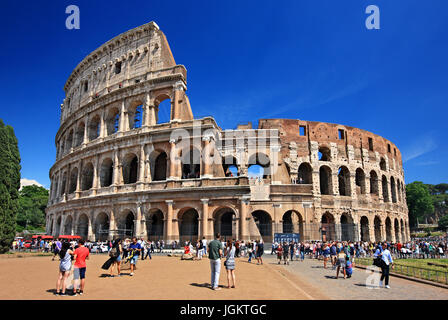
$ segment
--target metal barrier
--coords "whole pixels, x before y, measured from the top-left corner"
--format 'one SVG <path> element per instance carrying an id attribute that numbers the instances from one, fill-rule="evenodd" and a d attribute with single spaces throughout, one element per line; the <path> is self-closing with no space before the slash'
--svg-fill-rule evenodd
<path id="1" fill-rule="evenodd" d="M 428 268 L 405 265 L 400 264 L 399 262 L 395 261 L 394 264 L 394 269 L 390 269 L 390 274 L 399 274 L 415 278 L 446 284 L 448 285 L 448 271 L 444 271 Z M 366 266 L 373 264 L 373 259 L 365 258 L 355 258 L 355 264 L 358 264 Z"/>

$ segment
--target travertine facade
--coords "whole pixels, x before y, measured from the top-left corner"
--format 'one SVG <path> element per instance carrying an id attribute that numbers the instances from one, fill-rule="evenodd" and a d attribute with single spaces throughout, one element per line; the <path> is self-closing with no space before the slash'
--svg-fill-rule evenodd
<path id="1" fill-rule="evenodd" d="M 382 137 L 360 129 L 328 123 L 282 119 L 264 119 L 259 121 L 258 129 L 252 129 L 250 124 L 234 130 L 222 130 L 211 117 L 195 120 L 186 93 L 186 68 L 176 64 L 165 36 L 155 23 L 151 22 L 117 36 L 87 56 L 74 70 L 65 85 L 66 98 L 61 106 L 61 125 L 56 135 L 57 157 L 50 171 L 51 187 L 46 217 L 48 234 L 78 234 L 93 240 L 134 235 L 150 239 L 187 240 L 205 237 L 211 239 L 217 231 L 227 237 L 248 240 L 262 237 L 268 243 L 275 232 L 300 232 L 302 239 L 384 240 L 401 241 L 409 239 L 409 226 L 401 154 L 395 145 Z M 158 122 L 159 104 L 165 100 L 170 101 L 170 122 Z M 250 173 L 253 168 L 260 168 L 263 178 L 252 179 Z"/>

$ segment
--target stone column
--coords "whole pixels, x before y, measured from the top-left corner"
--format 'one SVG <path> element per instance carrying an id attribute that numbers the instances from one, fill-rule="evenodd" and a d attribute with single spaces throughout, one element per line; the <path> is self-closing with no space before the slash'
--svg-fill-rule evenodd
<path id="1" fill-rule="evenodd" d="M 139 238 L 141 235 L 141 225 L 142 215 L 142 211 L 141 206 L 142 208 L 142 202 L 137 202 L 136 220 L 134 220 L 134 231 L 135 237 Z"/>
<path id="2" fill-rule="evenodd" d="M 174 201 L 172 200 L 167 200 L 165 201 L 167 204 L 168 209 L 167 211 L 166 226 L 165 239 L 170 242 L 174 241 L 176 239 L 173 239 L 173 209 Z"/>
<path id="3" fill-rule="evenodd" d="M 106 131 L 105 114 L 105 110 L 103 110 L 103 113 L 102 111 L 100 122 L 101 120 L 100 129 L 100 138 L 104 138 L 106 135 Z"/>
<path id="4" fill-rule="evenodd" d="M 331 176 L 332 182 L 332 190 L 329 190 L 329 193 L 335 196 L 339 196 L 339 183 L 337 170 L 336 172 L 332 172 Z"/>
<path id="5" fill-rule="evenodd" d="M 93 182 L 92 185 L 93 186 L 91 194 L 94 195 L 96 195 L 97 190 L 99 187 L 98 171 L 99 161 L 99 157 L 97 156 L 94 162 Z"/>
<path id="6" fill-rule="evenodd" d="M 88 216 L 88 232 L 87 236 L 88 240 L 92 240 L 94 235 L 93 232 L 92 221 L 94 216 L 93 212 L 89 215 Z"/>
<path id="7" fill-rule="evenodd" d="M 142 144 L 140 147 L 139 166 L 138 170 L 138 174 L 137 189 L 143 189 L 143 185 L 145 181 L 145 146 Z"/>
<path id="8" fill-rule="evenodd" d="M 204 149 L 203 158 L 203 173 L 201 177 L 202 178 L 208 178 L 212 177 L 210 167 L 211 162 L 210 151 L 210 143 L 211 137 L 207 136 L 202 138 L 202 141 L 204 141 Z"/>
<path id="9" fill-rule="evenodd" d="M 170 154 L 169 173 L 169 179 L 172 180 L 177 178 L 176 174 L 177 154 L 176 146 L 176 142 L 173 138 L 169 141 L 170 145 Z"/>
<path id="10" fill-rule="evenodd" d="M 395 221 L 391 220 L 391 231 L 392 235 L 391 238 L 392 242 L 396 243 L 397 241 L 396 242 L 395 231 L 395 227 L 394 222 Z"/>
<path id="11" fill-rule="evenodd" d="M 109 227 L 109 231 L 108 240 L 113 240 L 114 238 L 114 231 L 116 228 L 115 217 L 114 210 L 113 207 L 110 211 Z"/>
<path id="12" fill-rule="evenodd" d="M 202 205 L 202 210 L 201 229 L 201 234 L 198 236 L 206 237 L 206 239 L 211 239 L 212 236 L 208 234 L 208 229 L 207 227 L 209 215 L 208 214 L 209 205 L 208 207 L 209 199 L 201 199 Z"/>
<path id="13" fill-rule="evenodd" d="M 319 170 L 314 170 L 313 169 L 312 174 L 313 189 L 312 191 L 313 195 L 319 195 L 320 193 L 320 174 Z"/>
<path id="14" fill-rule="evenodd" d="M 126 129 L 126 122 L 127 114 L 125 108 L 125 101 L 123 98 L 120 111 L 119 126 L 118 132 L 124 132 Z"/>
<path id="15" fill-rule="evenodd" d="M 246 197 L 243 197 L 240 201 L 240 229 L 239 227 L 240 233 L 240 240 L 248 241 L 249 239 L 249 229 L 247 224 L 248 206 L 250 202 L 250 198 Z"/>
<path id="16" fill-rule="evenodd" d="M 85 119 L 84 133 L 82 146 L 84 147 L 88 142 L 88 116 L 86 116 Z"/>
<path id="17" fill-rule="evenodd" d="M 174 89 L 174 97 L 172 103 L 172 108 L 171 121 L 174 120 L 181 120 L 180 108 L 179 101 L 181 98 L 183 94 L 184 90 L 186 90 L 185 84 L 181 81 L 177 81 L 179 82 L 176 82 L 173 89 Z"/>
<path id="18" fill-rule="evenodd" d="M 375 236 L 375 229 L 374 218 L 372 219 L 368 218 L 369 220 L 369 231 L 368 229 L 369 235 L 369 240 L 372 242 L 376 242 L 377 240 Z"/>

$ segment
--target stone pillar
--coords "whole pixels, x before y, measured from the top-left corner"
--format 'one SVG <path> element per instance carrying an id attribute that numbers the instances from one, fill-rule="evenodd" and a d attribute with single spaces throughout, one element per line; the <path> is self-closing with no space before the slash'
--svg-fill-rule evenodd
<path id="1" fill-rule="evenodd" d="M 199 234 L 200 238 L 202 237 L 206 237 L 206 239 L 210 239 L 214 236 L 208 234 L 208 227 L 207 229 L 209 215 L 208 213 L 209 205 L 208 207 L 209 201 L 209 199 L 201 199 L 202 205 L 202 211 L 201 228 L 200 230 L 201 234 Z"/>
<path id="2" fill-rule="evenodd" d="M 92 221 L 93 217 L 93 213 L 92 212 L 89 216 L 88 214 L 88 232 L 87 236 L 88 240 L 92 240 L 94 235 L 93 234 Z"/>
<path id="3" fill-rule="evenodd" d="M 312 174 L 313 189 L 312 191 L 313 195 L 319 195 L 320 193 L 320 174 L 319 170 L 316 171 L 314 170 L 313 169 Z"/>
<path id="4" fill-rule="evenodd" d="M 165 239 L 170 242 L 171 242 L 177 239 L 174 239 L 173 236 L 173 209 L 174 201 L 172 200 L 168 200 L 164 201 L 167 203 L 168 210 L 167 211 L 166 226 Z"/>
<path id="5" fill-rule="evenodd" d="M 357 198 L 356 185 L 356 174 L 354 173 L 350 173 L 350 187 L 351 195 L 352 199 L 356 199 Z"/>
<path id="6" fill-rule="evenodd" d="M 103 113 L 102 111 L 100 122 L 101 120 L 100 131 L 100 138 L 104 138 L 106 135 L 106 131 L 105 114 L 105 110 L 103 110 Z"/>
<path id="7" fill-rule="evenodd" d="M 394 222 L 395 221 L 391 220 L 391 232 L 392 234 L 391 239 L 393 243 L 394 243 L 398 242 L 396 241 L 395 232 L 395 227 Z"/>
<path id="8" fill-rule="evenodd" d="M 137 189 L 142 189 L 145 181 L 145 146 L 142 144 L 140 147 L 139 165 L 138 174 Z"/>
<path id="9" fill-rule="evenodd" d="M 208 178 L 212 177 L 212 176 L 210 168 L 211 162 L 210 151 L 210 143 L 211 137 L 207 136 L 202 138 L 202 141 L 204 141 L 204 145 L 203 162 L 203 173 L 201 177 L 202 178 Z"/>
<path id="10" fill-rule="evenodd" d="M 88 142 L 88 118 L 86 115 L 85 120 L 84 133 L 83 140 L 83 144 L 82 142 L 83 148 Z"/>
<path id="11" fill-rule="evenodd" d="M 369 240 L 372 242 L 376 242 L 377 240 L 375 236 L 375 228 L 374 219 L 369 219 L 369 231 L 368 229 L 369 235 Z"/>
<path id="12" fill-rule="evenodd" d="M 138 201 L 140 202 L 137 202 L 136 219 L 135 221 L 134 219 L 134 231 L 135 237 L 140 238 L 141 234 L 141 229 L 142 211 L 142 202 Z"/>
<path id="13" fill-rule="evenodd" d="M 124 132 L 126 129 L 126 124 L 127 120 L 125 106 L 125 101 L 123 98 L 120 111 L 119 126 L 118 132 Z"/>
<path id="14" fill-rule="evenodd" d="M 332 182 L 332 190 L 329 190 L 329 193 L 335 196 L 339 196 L 339 187 L 338 172 L 336 171 L 337 172 L 332 172 L 331 176 Z"/>
<path id="15" fill-rule="evenodd" d="M 93 186 L 91 195 L 96 195 L 97 190 L 99 187 L 98 169 L 99 163 L 99 157 L 97 156 L 94 162 L 93 182 L 92 185 Z"/>
<path id="16" fill-rule="evenodd" d="M 109 228 L 109 233 L 108 240 L 113 240 L 114 238 L 114 230 L 116 229 L 116 225 L 115 218 L 114 210 L 113 207 L 110 211 Z"/>
<path id="17" fill-rule="evenodd" d="M 172 180 L 177 178 L 176 173 L 177 156 L 176 143 L 174 139 L 172 139 L 169 141 L 170 145 L 170 154 L 169 173 L 169 179 L 171 179 Z"/>
<path id="18" fill-rule="evenodd" d="M 247 222 L 248 210 L 248 206 L 250 202 L 250 198 L 248 197 L 243 197 L 240 201 L 240 226 L 239 231 L 240 229 L 240 240 L 248 241 L 249 239 L 249 230 Z"/>
<path id="19" fill-rule="evenodd" d="M 179 101 L 181 98 L 183 94 L 184 90 L 186 90 L 185 84 L 181 81 L 177 81 L 179 82 L 176 82 L 173 89 L 174 89 L 174 97 L 172 103 L 172 108 L 171 121 L 174 120 L 181 120 L 180 109 Z"/>

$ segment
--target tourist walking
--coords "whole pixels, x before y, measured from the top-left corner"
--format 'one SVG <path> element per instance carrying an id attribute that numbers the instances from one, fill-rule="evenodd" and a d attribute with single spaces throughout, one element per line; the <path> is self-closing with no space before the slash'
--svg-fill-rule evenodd
<path id="1" fill-rule="evenodd" d="M 54 254 L 52 260 L 53 261 L 55 260 L 53 259 L 57 256 L 61 249 L 62 245 L 61 241 L 58 239 L 54 244 L 53 252 Z"/>
<path id="2" fill-rule="evenodd" d="M 263 264 L 262 256 L 264 252 L 264 245 L 262 239 L 256 241 L 256 251 L 257 265 L 261 264 L 259 263 Z"/>
<path id="3" fill-rule="evenodd" d="M 137 242 L 137 238 L 133 236 L 132 241 L 132 242 L 129 247 L 130 253 L 132 257 L 130 261 L 130 263 L 131 271 L 130 276 L 133 276 L 136 269 L 136 265 L 139 257 L 142 250 L 141 245 Z"/>
<path id="4" fill-rule="evenodd" d="M 66 281 L 70 273 L 71 267 L 72 267 L 71 260 L 71 255 L 72 257 L 74 251 L 70 250 L 70 245 L 68 242 L 64 242 L 60 251 L 59 252 L 60 262 L 58 279 L 56 285 L 56 289 L 55 294 L 65 296 L 66 294 Z M 62 284 L 62 291 L 60 290 L 61 288 L 61 282 Z"/>
<path id="5" fill-rule="evenodd" d="M 287 263 L 289 266 L 289 245 L 285 242 L 284 241 L 282 248 L 284 264 L 286 265 Z"/>
<path id="6" fill-rule="evenodd" d="M 89 253 L 90 255 L 89 249 L 84 246 L 85 242 L 82 238 L 79 242 L 79 246 L 74 252 L 74 257 L 75 261 L 74 268 L 74 285 L 73 290 L 75 295 L 80 294 L 81 296 L 84 292 L 85 285 L 86 263 L 86 259 L 89 259 Z M 76 285 L 78 285 L 78 289 L 76 291 Z"/>
<path id="7" fill-rule="evenodd" d="M 346 277 L 346 258 L 347 256 L 344 250 L 341 249 L 338 254 L 337 256 L 337 260 L 336 265 L 337 266 L 336 279 L 338 279 L 339 273 L 339 272 L 342 268 L 342 272 L 344 276 L 344 280 Z"/>
<path id="8" fill-rule="evenodd" d="M 113 243 L 109 254 L 111 258 L 115 258 L 115 259 L 112 264 L 110 270 L 110 277 L 114 277 L 113 272 L 114 267 L 116 264 L 117 268 L 117 276 L 120 277 L 121 275 L 121 263 L 122 259 L 121 255 L 123 250 L 121 245 L 122 241 L 121 239 L 116 239 Z"/>
<path id="9" fill-rule="evenodd" d="M 220 240 L 220 235 L 218 232 L 215 237 L 215 240 L 211 241 L 208 245 L 209 256 L 211 269 L 211 288 L 214 290 L 220 290 L 219 285 L 219 281 L 221 265 L 222 248 L 222 244 Z"/>
<path id="10" fill-rule="evenodd" d="M 385 288 L 390 289 L 389 282 L 389 274 L 390 268 L 391 266 L 393 270 L 393 260 L 390 252 L 386 243 L 383 243 L 382 248 L 383 250 L 377 254 L 377 258 L 379 255 L 381 258 L 381 269 L 382 273 L 379 286 L 382 287 L 383 285 L 383 281 L 385 281 Z"/>
<path id="11" fill-rule="evenodd" d="M 235 276 L 235 260 L 236 248 L 232 243 L 229 239 L 226 246 L 225 253 L 226 259 L 224 263 L 227 273 L 227 280 L 228 284 L 227 288 L 234 288 L 236 287 Z M 231 278 L 232 280 L 233 285 L 231 286 L 230 282 Z"/>

